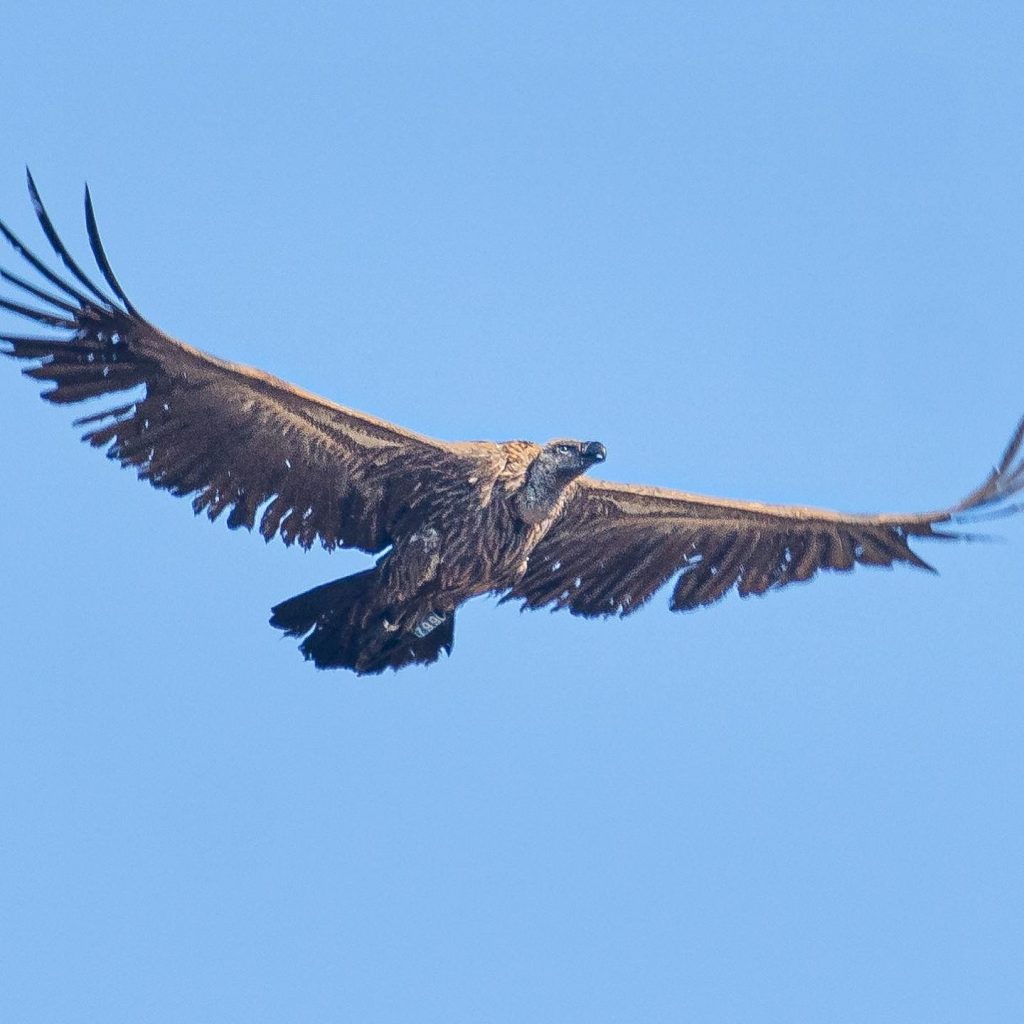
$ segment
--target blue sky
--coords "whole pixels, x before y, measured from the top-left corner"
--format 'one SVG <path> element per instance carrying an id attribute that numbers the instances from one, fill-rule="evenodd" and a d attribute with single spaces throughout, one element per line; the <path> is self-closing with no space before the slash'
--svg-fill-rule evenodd
<path id="1" fill-rule="evenodd" d="M 68 412 L 45 407 L 11 362 L 0 376 L 5 457 L 0 591 L 5 683 L 0 689 L 0 1017 L 13 1021 L 877 1022 L 1008 1021 L 1024 1014 L 1024 636 L 1024 529 L 1019 521 L 994 526 L 1007 543 L 926 548 L 942 575 L 867 570 L 684 616 L 669 614 L 664 594 L 628 621 L 591 622 L 477 601 L 461 612 L 452 660 L 372 680 L 314 671 L 265 623 L 272 603 L 367 564 L 364 555 L 293 551 L 211 525 L 75 442 Z M 443 438 L 593 436 L 609 447 L 602 476 L 740 497 L 870 511 L 940 507 L 972 489 L 997 457 L 1024 407 L 1023 17 L 1018 5 L 648 4 L 69 5 L 41 2 L 5 17 L 0 217 L 40 245 L 22 180 L 28 162 L 67 241 L 84 253 L 81 182 L 89 180 L 112 265 L 142 312 L 179 338 Z"/>

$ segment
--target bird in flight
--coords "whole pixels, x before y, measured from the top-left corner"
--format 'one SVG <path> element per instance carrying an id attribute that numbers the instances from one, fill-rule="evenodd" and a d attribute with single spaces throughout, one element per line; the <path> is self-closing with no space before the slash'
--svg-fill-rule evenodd
<path id="1" fill-rule="evenodd" d="M 52 385 L 41 397 L 58 405 L 103 399 L 102 407 L 76 420 L 85 440 L 156 487 L 192 499 L 193 511 L 241 527 L 303 546 L 349 547 L 380 556 L 371 568 L 308 590 L 273 607 L 270 624 L 301 640 L 300 649 L 319 668 L 343 667 L 365 675 L 436 660 L 453 649 L 455 611 L 471 597 L 491 592 L 530 608 L 549 606 L 587 617 L 632 614 L 672 579 L 670 609 L 683 612 L 716 602 L 734 588 L 744 597 L 809 579 L 820 570 L 851 570 L 855 564 L 931 568 L 910 546 L 916 538 L 963 539 L 963 517 L 982 509 L 1017 511 L 1008 501 L 1024 488 L 1024 419 L 1017 427 L 1000 461 L 976 490 L 945 510 L 915 514 L 849 515 L 820 509 L 726 500 L 648 486 L 612 483 L 583 476 L 607 457 L 604 444 L 590 440 L 444 442 L 326 400 L 256 369 L 222 360 L 168 336 L 139 313 L 117 281 L 101 242 L 88 189 L 85 193 L 85 219 L 92 252 L 109 294 L 86 275 L 62 243 L 28 174 L 28 187 L 37 218 L 65 273 L 53 271 L 0 221 L 0 233 L 38 277 L 37 283 L 0 269 L 16 298 L 0 297 L 0 307 L 45 329 L 32 335 L 0 334 L 4 354 L 28 362 L 25 375 Z"/>

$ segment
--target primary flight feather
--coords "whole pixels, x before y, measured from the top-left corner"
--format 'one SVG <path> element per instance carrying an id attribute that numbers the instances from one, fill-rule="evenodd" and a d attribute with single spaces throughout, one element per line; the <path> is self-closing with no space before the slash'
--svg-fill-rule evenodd
<path id="1" fill-rule="evenodd" d="M 226 512 L 229 527 L 257 527 L 267 541 L 278 534 L 286 544 L 354 547 L 381 556 L 371 569 L 313 588 L 274 607 L 271 624 L 302 640 L 300 650 L 320 668 L 345 667 L 364 675 L 435 660 L 453 645 L 455 611 L 470 597 L 493 591 L 533 609 L 547 605 L 585 616 L 630 615 L 673 578 L 671 609 L 687 610 L 715 602 L 735 587 L 743 597 L 811 578 L 819 569 L 850 570 L 855 564 L 928 566 L 909 545 L 913 538 L 961 539 L 955 525 L 964 515 L 988 507 L 1011 510 L 1006 501 L 1024 488 L 1024 420 L 1018 425 L 1000 462 L 978 488 L 956 505 L 928 514 L 857 516 L 810 508 L 729 501 L 658 488 L 595 481 L 582 475 L 606 454 L 597 441 L 442 442 L 316 396 L 260 371 L 219 359 L 167 336 L 138 313 L 114 275 L 101 242 L 88 189 L 85 198 L 86 223 L 93 256 L 112 297 L 89 278 L 62 244 L 29 173 L 29 192 L 44 234 L 66 271 L 64 277 L 46 265 L 0 222 L 0 233 L 41 279 L 39 285 L 2 269 L 0 276 L 25 296 L 0 299 L 0 308 L 48 328 L 42 335 L 1 334 L 5 354 L 31 363 L 24 373 L 52 385 L 41 397 L 59 405 L 136 391 L 134 396 L 76 421 L 88 442 L 157 487 L 192 499 L 193 510 L 215 519 Z"/>

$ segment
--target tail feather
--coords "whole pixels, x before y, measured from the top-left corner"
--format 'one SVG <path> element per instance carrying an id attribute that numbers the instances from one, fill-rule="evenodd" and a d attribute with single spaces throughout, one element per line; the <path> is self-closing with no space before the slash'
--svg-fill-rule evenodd
<path id="1" fill-rule="evenodd" d="M 318 668 L 348 667 L 360 674 L 377 674 L 388 668 L 397 669 L 412 663 L 428 664 L 437 660 L 442 650 L 450 654 L 454 641 L 454 612 L 437 612 L 424 605 L 392 609 L 382 603 L 378 588 L 379 576 L 375 568 L 316 587 L 281 603 L 272 609 L 271 625 L 294 637 L 304 637 L 300 649 L 308 661 L 312 660 Z"/>

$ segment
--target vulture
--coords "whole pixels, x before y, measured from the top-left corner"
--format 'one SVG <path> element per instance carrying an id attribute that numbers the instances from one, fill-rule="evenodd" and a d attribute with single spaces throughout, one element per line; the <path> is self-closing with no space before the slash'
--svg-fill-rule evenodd
<path id="1" fill-rule="evenodd" d="M 735 588 L 741 596 L 760 595 L 827 570 L 847 571 L 857 565 L 930 567 L 910 545 L 919 538 L 962 539 L 964 517 L 982 510 L 1016 512 L 1008 500 L 1024 488 L 1024 418 L 997 465 L 974 491 L 948 509 L 920 514 L 847 515 L 827 510 L 726 500 L 655 487 L 606 482 L 583 475 L 607 456 L 604 444 L 591 440 L 443 442 L 329 401 L 261 371 L 220 359 L 161 332 L 136 309 L 115 277 L 100 239 L 89 190 L 85 190 L 85 219 L 92 255 L 109 291 L 90 280 L 60 240 L 29 172 L 28 186 L 36 217 L 64 272 L 51 269 L 0 222 L 5 240 L 38 277 L 34 282 L 2 269 L 2 279 L 18 291 L 0 299 L 0 308 L 36 323 L 35 334 L 0 334 L 4 354 L 27 363 L 25 375 L 51 385 L 41 397 L 58 405 L 104 400 L 76 421 L 85 441 L 156 487 L 191 498 L 194 511 L 287 543 L 357 548 L 378 558 L 371 568 L 315 587 L 273 607 L 270 624 L 301 641 L 300 650 L 319 668 L 342 667 L 363 675 L 436 660 L 453 649 L 455 612 L 467 599 L 490 592 L 534 610 L 546 606 L 589 617 L 633 614 L 671 580 L 671 610 L 686 611 L 714 603 Z"/>

